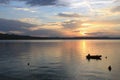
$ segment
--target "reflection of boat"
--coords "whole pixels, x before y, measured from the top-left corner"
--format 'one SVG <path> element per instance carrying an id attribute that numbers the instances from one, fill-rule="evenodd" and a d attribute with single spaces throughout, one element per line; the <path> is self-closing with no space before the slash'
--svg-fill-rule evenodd
<path id="1" fill-rule="evenodd" d="M 88 59 L 101 59 L 102 55 L 91 55 L 89 54 L 85 57 Z"/>

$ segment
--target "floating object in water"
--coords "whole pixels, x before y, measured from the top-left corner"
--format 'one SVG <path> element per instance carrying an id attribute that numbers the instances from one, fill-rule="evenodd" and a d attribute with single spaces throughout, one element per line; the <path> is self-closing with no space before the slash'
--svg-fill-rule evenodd
<path id="1" fill-rule="evenodd" d="M 30 64 L 31 63 L 27 63 L 28 67 Z"/>
<path id="2" fill-rule="evenodd" d="M 107 55 L 105 58 L 107 59 Z"/>
<path id="3" fill-rule="evenodd" d="M 92 59 L 101 60 L 102 55 L 91 55 L 89 54 L 85 57 L 89 60 Z"/>
<path id="4" fill-rule="evenodd" d="M 112 67 L 110 66 L 108 66 L 108 70 L 111 71 L 112 69 Z"/>

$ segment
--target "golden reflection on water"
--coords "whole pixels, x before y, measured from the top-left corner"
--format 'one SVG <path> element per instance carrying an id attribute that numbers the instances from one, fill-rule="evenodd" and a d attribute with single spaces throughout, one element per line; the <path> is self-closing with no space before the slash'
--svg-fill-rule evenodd
<path id="1" fill-rule="evenodd" d="M 86 41 L 82 40 L 84 41 L 80 41 L 82 42 L 78 44 L 82 44 L 80 45 L 82 48 L 83 53 L 86 52 Z"/>
<path id="2" fill-rule="evenodd" d="M 72 73 L 74 72 L 73 76 L 80 73 L 79 71 L 83 70 L 88 71 L 96 71 L 101 70 L 99 71 L 107 72 L 108 70 L 107 66 L 112 65 L 112 67 L 116 67 L 118 69 L 115 63 L 120 63 L 116 59 L 117 56 L 113 54 L 118 53 L 119 53 L 119 46 L 118 42 L 114 43 L 111 42 L 113 41 L 105 41 L 87 40 L 77 40 L 73 41 L 71 40 L 69 41 L 51 42 L 40 43 L 38 44 L 33 43 L 30 49 L 31 55 L 32 53 L 31 57 L 33 65 L 42 65 L 42 63 L 50 63 L 58 65 L 63 65 L 68 73 Z M 86 55 L 89 53 L 93 55 L 103 55 L 102 60 L 98 61 L 99 60 L 92 60 L 88 61 L 86 58 Z M 105 60 L 105 56 L 108 56 L 107 60 L 106 58 Z"/>
<path id="3" fill-rule="evenodd" d="M 85 40 L 81 40 L 80 42 L 79 40 L 77 47 L 78 45 L 79 52 L 80 54 L 82 59 L 84 59 L 87 54 L 88 54 L 87 51 L 87 42 Z"/>

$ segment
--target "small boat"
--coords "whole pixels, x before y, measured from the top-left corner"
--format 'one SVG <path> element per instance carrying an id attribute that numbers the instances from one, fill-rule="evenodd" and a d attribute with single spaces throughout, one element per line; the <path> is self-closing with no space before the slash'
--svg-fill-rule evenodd
<path id="1" fill-rule="evenodd" d="M 100 59 L 101 60 L 102 55 L 91 55 L 89 54 L 85 57 L 88 59 Z"/>

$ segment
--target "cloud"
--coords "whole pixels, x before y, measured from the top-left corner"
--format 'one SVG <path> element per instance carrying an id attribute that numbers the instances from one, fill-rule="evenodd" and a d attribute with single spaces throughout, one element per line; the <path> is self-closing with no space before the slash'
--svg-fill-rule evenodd
<path id="1" fill-rule="evenodd" d="M 26 23 L 15 20 L 11 20 L 5 19 L 0 18 L 0 31 L 8 32 L 11 31 L 26 31 L 26 28 L 32 27 L 33 26 L 37 26 L 35 25 Z"/>
<path id="2" fill-rule="evenodd" d="M 46 24 L 48 23 L 44 24 L 38 25 L 22 22 L 17 20 L 12 20 L 4 19 L 0 18 L 0 32 L 5 33 L 10 33 L 19 34 L 28 35 L 39 36 L 46 37 L 44 36 L 55 37 L 64 36 L 69 35 L 65 33 L 67 32 L 63 30 L 57 28 L 57 29 L 55 28 L 59 25 L 60 27 L 60 22 L 59 24 L 57 23 L 52 23 Z M 51 27 L 54 26 L 54 28 Z"/>
<path id="3" fill-rule="evenodd" d="M 100 5 L 111 3 L 114 1 L 110 0 L 99 0 L 101 1 L 95 0 L 90 0 L 92 1 L 84 0 L 69 0 L 71 1 L 67 0 L 0 0 L 0 3 L 3 4 L 7 4 L 12 1 L 21 1 L 25 3 L 26 4 L 27 4 L 31 6 L 67 6 L 73 8 L 78 8 L 86 6 L 86 7 L 91 8 L 91 4 L 94 5 L 95 5 L 102 4 Z"/>
<path id="4" fill-rule="evenodd" d="M 103 32 L 92 32 L 90 33 L 85 33 L 86 35 L 91 36 L 107 36 L 107 33 Z"/>
<path id="5" fill-rule="evenodd" d="M 0 19 L 0 24 L 1 24 L 0 28 L 0 32 L 13 33 L 18 34 L 29 35 L 47 37 L 47 36 L 52 37 L 68 36 L 80 36 L 82 32 L 83 33 L 87 36 L 115 36 L 119 34 L 119 27 L 116 26 L 116 29 L 114 26 L 114 28 L 109 26 L 109 24 L 106 28 L 104 25 L 106 22 L 106 21 L 103 20 L 103 22 L 96 22 L 94 21 L 90 23 L 93 24 L 91 28 L 91 25 L 87 27 L 81 24 L 85 24 L 86 23 L 79 20 L 73 20 L 62 22 L 45 23 L 43 25 L 42 23 L 38 25 L 28 23 L 19 21 L 17 20 L 16 20 Z M 94 27 L 94 25 L 98 24 L 97 25 L 103 24 L 102 25 L 98 27 Z M 108 23 L 110 23 L 114 21 L 110 21 L 108 22 L 107 20 L 107 24 Z M 119 22 L 118 20 L 117 25 Z M 116 22 L 117 21 L 113 22 L 116 23 Z"/>
<path id="6" fill-rule="evenodd" d="M 10 31 L 7 33 L 18 34 L 23 34 L 25 32 L 19 31 Z"/>
<path id="7" fill-rule="evenodd" d="M 42 28 L 38 30 L 30 31 L 29 31 L 24 34 L 30 35 L 37 36 L 46 37 L 50 37 L 48 36 L 52 37 L 56 37 L 65 36 L 64 32 L 60 31 L 61 30 L 49 29 L 44 29 Z"/>
<path id="8" fill-rule="evenodd" d="M 0 0 L 0 3 L 5 4 L 7 4 L 12 1 L 23 1 L 27 4 L 31 6 L 46 6 L 55 5 L 57 0 Z"/>
<path id="9" fill-rule="evenodd" d="M 56 0 L 22 0 L 26 2 L 26 4 L 28 4 L 32 6 L 44 6 L 55 5 L 56 4 Z"/>
<path id="10" fill-rule="evenodd" d="M 108 31 L 104 30 L 106 31 L 102 30 L 104 31 L 99 31 L 86 33 L 84 33 L 88 36 L 99 37 L 97 36 L 101 37 L 105 36 L 112 37 L 119 37 L 120 36 L 120 32 L 116 30 L 115 31 L 113 30 L 106 30 Z"/>
<path id="11" fill-rule="evenodd" d="M 16 10 L 20 10 L 22 11 L 33 12 L 31 13 L 38 12 L 29 8 L 14 8 Z"/>
<path id="12" fill-rule="evenodd" d="M 52 6 L 54 5 L 59 6 L 57 5 L 61 6 L 59 5 L 63 6 L 68 5 L 68 0 L 67 2 L 66 0 L 67 3 L 64 2 L 66 1 L 60 0 L 0 0 L 0 4 L 9 4 L 9 2 L 16 1 L 21 1 L 26 3 L 24 4 L 27 4 L 31 6 Z"/>
<path id="13" fill-rule="evenodd" d="M 77 33 L 82 31 L 78 30 L 74 30 L 73 32 Z"/>
<path id="14" fill-rule="evenodd" d="M 89 11 L 93 11 L 94 8 L 92 7 L 95 6 L 101 6 L 99 5 L 103 6 L 113 3 L 113 1 L 111 0 L 69 0 L 71 1 L 67 0 L 58 0 L 58 4 L 64 6 L 69 6 L 71 8 L 77 8 L 86 7 L 86 8 L 91 10 Z"/>
<path id="15" fill-rule="evenodd" d="M 107 18 L 109 19 L 105 19 L 95 20 L 89 20 L 87 21 L 83 24 L 81 25 L 86 26 L 91 26 L 104 27 L 104 26 L 111 27 L 111 26 L 115 27 L 115 26 L 120 24 L 119 21 L 120 23 L 120 19 L 119 18 L 115 18 L 111 19 Z"/>
<path id="16" fill-rule="evenodd" d="M 80 25 L 80 21 L 74 20 L 70 20 L 72 21 L 59 22 L 55 22 L 42 24 L 34 27 L 30 27 L 29 30 L 30 31 L 32 32 L 29 34 L 33 34 L 38 35 L 39 33 L 40 37 L 42 35 L 43 36 L 44 35 L 45 36 L 49 36 L 47 35 L 52 36 L 80 36 L 78 35 L 80 34 L 76 33 L 78 29 L 78 28 L 82 27 L 80 26 L 82 23 Z"/>
<path id="17" fill-rule="evenodd" d="M 40 19 L 36 18 L 22 18 L 18 20 L 25 23 L 29 23 L 32 24 L 30 23 L 38 25 L 41 24 L 42 21 Z"/>
<path id="18" fill-rule="evenodd" d="M 10 0 L 0 0 L 1 5 L 2 4 L 6 4 L 9 3 Z"/>
<path id="19" fill-rule="evenodd" d="M 34 31 L 42 29 L 48 29 L 52 30 L 57 29 L 55 30 L 60 29 L 64 28 L 62 27 L 60 22 L 53 22 L 49 23 L 42 23 L 34 27 L 27 28 L 31 31 Z"/>
<path id="20" fill-rule="evenodd" d="M 115 3 L 119 3 L 120 1 L 120 0 L 114 0 Z"/>
<path id="21" fill-rule="evenodd" d="M 73 18 L 85 17 L 83 16 L 82 16 L 76 13 L 60 13 L 56 16 L 64 17 L 68 17 Z"/>
<path id="22" fill-rule="evenodd" d="M 114 13 L 120 13 L 120 6 L 117 6 L 111 9 L 113 10 L 110 10 Z"/>
<path id="23" fill-rule="evenodd" d="M 62 22 L 62 24 L 61 24 L 64 28 L 65 29 L 74 30 L 72 29 L 76 30 L 75 29 L 83 27 L 81 24 L 84 23 L 82 21 L 78 20 L 69 20 L 71 21 Z"/>

